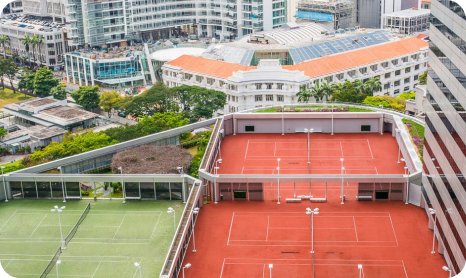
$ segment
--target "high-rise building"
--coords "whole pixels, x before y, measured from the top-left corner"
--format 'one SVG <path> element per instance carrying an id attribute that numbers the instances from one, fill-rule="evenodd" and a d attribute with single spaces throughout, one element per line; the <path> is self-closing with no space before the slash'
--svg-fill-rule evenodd
<path id="1" fill-rule="evenodd" d="M 438 252 L 443 254 L 453 274 L 458 274 L 465 267 L 466 247 L 466 181 L 465 177 L 466 167 L 466 111 L 466 15 L 463 10 L 456 2 L 448 0 L 433 0 L 431 7 L 432 14 L 430 32 L 429 68 L 427 88 L 427 102 L 425 108 L 426 117 L 425 144 L 423 155 L 424 164 L 423 183 L 423 194 L 426 204 L 435 210 L 437 219 L 436 232 L 438 243 Z M 433 228 L 433 221 L 431 217 L 430 228 Z"/>
<path id="2" fill-rule="evenodd" d="M 420 0 L 357 0 L 357 20 L 360 26 L 364 28 L 382 28 L 383 24 L 383 14 L 391 13 L 407 9 L 414 8 L 420 8 Z"/>
<path id="3" fill-rule="evenodd" d="M 223 40 L 231 40 L 254 32 L 271 30 L 287 22 L 287 9 L 286 0 L 232 0 L 196 1 L 175 1 L 143 0 L 139 1 L 127 0 L 119 0 L 108 2 L 89 0 L 66 0 L 68 4 L 67 12 L 71 26 L 71 36 L 76 44 L 95 46 L 111 43 L 119 43 L 135 39 L 154 40 L 178 36 L 183 32 Z"/>

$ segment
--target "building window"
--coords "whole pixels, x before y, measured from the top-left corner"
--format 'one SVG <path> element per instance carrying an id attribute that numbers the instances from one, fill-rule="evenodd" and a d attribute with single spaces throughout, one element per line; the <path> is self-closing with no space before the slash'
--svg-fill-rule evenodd
<path id="1" fill-rule="evenodd" d="M 392 73 L 386 73 L 384 77 L 386 78 L 390 78 L 391 74 Z"/>
<path id="2" fill-rule="evenodd" d="M 397 94 L 399 94 L 400 90 L 398 89 L 397 88 L 394 92 L 395 96 Z"/>
<path id="3" fill-rule="evenodd" d="M 414 81 L 418 80 L 419 75 L 415 75 L 414 77 Z"/>
<path id="4" fill-rule="evenodd" d="M 281 83 L 278 83 L 277 86 L 278 89 L 281 90 L 283 89 L 283 85 L 285 84 Z"/>
<path id="5" fill-rule="evenodd" d="M 273 101 L 273 95 L 266 95 L 266 101 Z"/>
<path id="6" fill-rule="evenodd" d="M 398 60 L 392 60 L 392 64 L 394 65 L 398 65 Z"/>
<path id="7" fill-rule="evenodd" d="M 397 76 L 401 74 L 401 72 L 402 71 L 398 70 L 396 71 L 395 72 L 395 76 Z"/>
<path id="8" fill-rule="evenodd" d="M 344 78 L 344 74 L 342 73 L 338 74 L 336 76 L 337 79 L 342 80 Z"/>
<path id="9" fill-rule="evenodd" d="M 411 69 L 411 67 L 409 67 L 405 69 L 405 73 L 409 73 Z"/>
<path id="10" fill-rule="evenodd" d="M 404 91 L 409 91 L 410 89 L 410 87 L 408 86 L 406 87 L 404 87 Z"/>
<path id="11" fill-rule="evenodd" d="M 404 84 L 409 83 L 410 83 L 410 78 L 409 77 L 404 79 Z"/>
<path id="12" fill-rule="evenodd" d="M 400 80 L 398 80 L 394 82 L 394 86 L 396 87 L 400 85 Z"/>
<path id="13" fill-rule="evenodd" d="M 201 83 L 203 79 L 203 77 L 201 76 L 196 76 L 196 81 L 197 83 Z"/>
<path id="14" fill-rule="evenodd" d="M 256 103 L 257 102 L 262 101 L 262 95 L 256 95 L 255 98 Z"/>
<path id="15" fill-rule="evenodd" d="M 362 68 L 361 67 L 360 72 L 363 74 L 367 73 L 367 68 L 365 67 L 366 68 Z"/>
<path id="16" fill-rule="evenodd" d="M 283 102 L 284 100 L 284 96 L 282 95 L 277 95 L 277 101 L 279 102 Z"/>
<path id="17" fill-rule="evenodd" d="M 415 70 L 418 70 L 420 67 L 419 63 L 418 65 L 415 65 Z"/>
<path id="18" fill-rule="evenodd" d="M 390 87 L 390 83 L 386 83 L 385 85 L 384 83 L 384 89 L 389 89 Z"/>

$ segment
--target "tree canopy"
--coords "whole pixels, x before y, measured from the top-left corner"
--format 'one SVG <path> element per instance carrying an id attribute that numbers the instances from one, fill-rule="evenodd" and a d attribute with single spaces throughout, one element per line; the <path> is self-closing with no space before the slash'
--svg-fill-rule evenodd
<path id="1" fill-rule="evenodd" d="M 364 103 L 373 106 L 378 106 L 383 105 L 384 108 L 391 108 L 400 111 L 405 111 L 406 101 L 405 99 L 385 95 L 383 96 L 371 96 L 367 97 L 364 101 Z"/>
<path id="2" fill-rule="evenodd" d="M 100 97 L 99 92 L 99 88 L 96 84 L 95 86 L 80 86 L 78 90 L 72 93 L 71 96 L 76 102 L 78 104 L 82 106 L 86 109 L 92 109 L 98 107 L 99 107 Z"/>
<path id="3" fill-rule="evenodd" d="M 59 85 L 59 80 L 53 76 L 53 72 L 45 67 L 41 67 L 43 68 L 39 68 L 35 74 L 34 81 L 34 92 L 37 96 L 41 97 L 45 97 L 50 95 L 50 92 L 52 88 L 58 85 Z"/>
<path id="4" fill-rule="evenodd" d="M 111 110 L 111 109 L 116 107 L 116 103 L 123 100 L 123 97 L 118 93 L 114 91 L 110 91 L 112 92 L 104 92 L 100 97 L 99 107 L 100 106 L 101 106 L 105 112 L 109 113 Z"/>
<path id="5" fill-rule="evenodd" d="M 51 89 L 51 92 L 50 92 L 54 99 L 61 100 L 67 99 L 66 98 L 67 92 L 65 88 L 60 84 Z"/>

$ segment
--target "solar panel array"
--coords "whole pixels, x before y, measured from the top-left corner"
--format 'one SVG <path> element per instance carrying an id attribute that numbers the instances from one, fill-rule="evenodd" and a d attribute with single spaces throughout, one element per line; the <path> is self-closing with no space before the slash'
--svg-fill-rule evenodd
<path id="1" fill-rule="evenodd" d="M 301 47 L 288 50 L 294 63 L 295 64 L 329 55 L 335 54 L 384 43 L 389 41 L 393 37 L 389 32 L 382 30 L 375 32 L 352 36 L 347 37 Z"/>
<path id="2" fill-rule="evenodd" d="M 211 45 L 201 56 L 203 57 L 237 64 L 246 65 L 246 66 L 250 65 L 252 58 L 254 54 L 254 50 L 248 49 L 244 49 L 233 47 L 226 46 L 222 45 L 221 46 L 217 46 Z"/>

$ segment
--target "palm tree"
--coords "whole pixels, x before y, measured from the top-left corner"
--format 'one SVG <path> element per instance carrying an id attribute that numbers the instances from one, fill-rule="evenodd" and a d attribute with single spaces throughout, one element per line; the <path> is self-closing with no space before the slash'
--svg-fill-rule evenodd
<path id="1" fill-rule="evenodd" d="M 11 40 L 9 36 L 4 34 L 0 35 L 0 44 L 2 45 L 4 53 L 4 58 L 6 58 L 6 50 L 5 46 L 6 44 L 10 44 Z"/>
<path id="2" fill-rule="evenodd" d="M 322 98 L 325 97 L 326 102 L 329 100 L 327 99 L 333 95 L 333 89 L 331 85 L 330 86 L 328 82 L 323 82 L 321 86 L 322 92 Z"/>
<path id="3" fill-rule="evenodd" d="M 23 44 L 27 53 L 28 61 L 30 67 L 31 67 L 30 58 L 30 54 L 29 54 L 31 42 L 31 37 L 25 34 L 22 38 L 19 38 L 19 39 Z"/>
<path id="4" fill-rule="evenodd" d="M 38 48 L 39 64 L 39 66 L 42 66 L 41 51 L 41 47 L 44 40 L 44 38 L 45 37 L 41 36 L 34 35 Z"/>
<path id="5" fill-rule="evenodd" d="M 34 64 L 39 65 L 36 62 L 36 57 L 35 53 L 36 47 L 38 44 L 38 37 L 35 33 L 31 39 L 31 42 L 33 54 L 33 60 Z"/>
<path id="6" fill-rule="evenodd" d="M 308 102 L 311 96 L 311 93 L 307 90 L 306 86 L 301 86 L 300 88 L 300 92 L 299 92 L 295 95 L 298 96 L 298 102 Z"/>
<path id="7" fill-rule="evenodd" d="M 364 84 L 360 79 L 356 79 L 353 84 L 354 84 L 354 87 L 357 91 L 365 94 L 365 91 Z"/>
<path id="8" fill-rule="evenodd" d="M 322 85 L 321 87 L 317 81 L 316 85 L 311 88 L 311 96 L 315 98 L 316 100 L 316 102 L 318 102 L 323 99 L 324 95 L 324 91 Z"/>
<path id="9" fill-rule="evenodd" d="M 377 92 L 381 90 L 382 89 L 382 85 L 380 81 L 379 82 L 379 77 L 374 77 L 376 78 L 371 78 L 363 84 L 366 89 L 365 91 L 369 93 L 367 94 L 373 95 L 374 92 Z"/>

